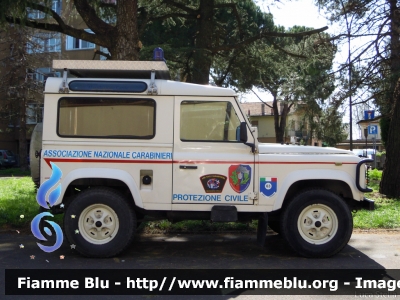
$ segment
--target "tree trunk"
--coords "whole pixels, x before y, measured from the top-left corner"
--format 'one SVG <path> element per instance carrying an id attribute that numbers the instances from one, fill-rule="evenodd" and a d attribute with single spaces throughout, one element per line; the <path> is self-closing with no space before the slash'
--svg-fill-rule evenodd
<path id="1" fill-rule="evenodd" d="M 138 5 L 137 0 L 118 0 L 117 5 L 117 22 L 116 27 L 114 31 L 115 35 L 112 39 L 113 40 L 112 45 L 109 49 L 113 59 L 118 60 L 139 60 L 140 44 L 139 38 L 137 21 L 138 17 L 137 13 L 138 9 Z"/>
<path id="2" fill-rule="evenodd" d="M 283 108 L 281 114 L 280 122 L 281 134 L 282 134 L 281 141 L 282 139 L 281 143 L 285 143 L 285 133 L 287 118 L 287 116 L 290 110 L 288 104 L 286 103 L 284 103 Z"/>
<path id="3" fill-rule="evenodd" d="M 283 139 L 283 134 L 280 127 L 279 116 L 278 103 L 276 97 L 276 95 L 273 95 L 273 103 L 274 121 L 274 126 L 276 139 L 276 143 L 282 143 Z"/>
<path id="4" fill-rule="evenodd" d="M 214 12 L 214 0 L 202 0 L 198 11 L 197 22 L 198 33 L 196 39 L 195 44 L 195 48 L 193 58 L 193 83 L 202 84 L 209 84 L 209 74 L 212 62 L 212 53 L 209 51 L 212 46 L 212 41 L 214 24 L 213 20 Z"/>
<path id="5" fill-rule="evenodd" d="M 400 77 L 400 55 L 399 53 L 400 45 L 398 29 L 400 25 L 396 0 L 388 0 L 390 7 L 390 17 L 391 21 L 390 28 L 391 36 L 390 46 L 391 54 L 390 58 L 391 78 L 390 91 L 394 90 L 393 97 L 389 98 L 386 110 L 388 116 L 384 116 L 390 120 L 389 129 L 387 135 L 387 139 L 385 143 L 386 149 L 386 159 L 382 176 L 382 180 L 380 184 L 380 191 L 381 193 L 391 197 L 400 197 L 400 157 L 398 154 L 400 147 L 400 136 L 399 132 L 400 124 L 400 80 L 397 79 Z"/>
<path id="6" fill-rule="evenodd" d="M 396 87 L 394 94 L 393 101 L 393 109 L 391 115 L 391 119 L 387 141 L 386 154 L 386 159 L 383 172 L 382 179 L 380 186 L 380 193 L 384 194 L 390 197 L 400 197 L 400 157 L 398 154 L 400 147 L 400 136 L 399 132 L 400 124 L 400 80 L 399 80 Z"/>
<path id="7" fill-rule="evenodd" d="M 287 103 L 284 103 L 283 107 L 281 112 L 279 112 L 278 106 L 278 102 L 275 95 L 274 96 L 273 104 L 274 118 L 275 131 L 276 139 L 276 143 L 283 143 L 285 142 L 284 137 L 285 132 L 287 115 L 290 109 Z"/>
<path id="8" fill-rule="evenodd" d="M 23 97 L 18 101 L 20 106 L 19 109 L 19 135 L 18 133 L 19 141 L 19 158 L 20 168 L 22 171 L 26 171 L 28 169 L 27 164 L 27 149 L 26 128 L 26 99 L 27 98 Z M 26 91 L 22 91 L 23 94 Z"/>
<path id="9" fill-rule="evenodd" d="M 386 147 L 388 140 L 388 128 L 390 125 L 390 119 L 391 121 L 390 113 L 395 101 L 394 93 L 397 83 L 398 78 L 400 78 L 400 35 L 397 28 L 400 28 L 400 23 L 398 15 L 397 0 L 387 0 L 390 10 L 389 15 L 390 21 L 390 56 L 389 61 L 391 74 L 390 77 L 389 91 L 387 95 L 387 100 L 385 105 L 381 107 L 381 112 L 383 116 L 381 122 L 388 124 L 388 126 L 381 126 L 381 137 L 384 144 Z"/>
<path id="10" fill-rule="evenodd" d="M 389 111 L 396 100 L 396 97 L 392 97 L 395 89 L 398 84 L 398 78 L 400 78 L 400 35 L 399 30 L 400 26 L 399 13 L 397 5 L 397 0 L 388 0 L 390 8 L 390 18 L 391 22 L 390 23 L 390 68 L 391 72 L 390 89 L 390 96 L 388 105 Z"/>

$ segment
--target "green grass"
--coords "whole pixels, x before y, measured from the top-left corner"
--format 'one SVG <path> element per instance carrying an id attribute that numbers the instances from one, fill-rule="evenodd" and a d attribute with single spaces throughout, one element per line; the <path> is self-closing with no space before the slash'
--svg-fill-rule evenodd
<path id="1" fill-rule="evenodd" d="M 382 195 L 378 193 L 380 181 L 382 177 L 382 171 L 375 169 L 369 171 L 369 178 L 370 180 L 368 186 L 373 189 L 373 193 L 367 193 L 366 197 L 375 201 L 375 208 L 373 211 L 361 210 L 357 212 L 353 213 L 353 217 L 354 227 L 362 229 L 377 228 L 385 228 L 389 229 L 394 228 L 400 228 L 400 199 L 393 199 L 382 197 Z"/>
<path id="2" fill-rule="evenodd" d="M 30 177 L 14 178 L 0 179 L 0 228 L 29 228 L 30 221 L 38 214 L 39 206 L 36 201 L 36 191 L 33 183 Z M 375 211 L 361 210 L 353 213 L 354 224 L 354 228 L 366 229 L 377 228 L 400 228 L 400 199 L 391 199 L 385 198 L 376 192 L 379 187 L 379 180 L 373 179 L 370 184 L 375 191 L 370 194 L 366 194 L 366 197 L 375 200 Z M 164 220 L 159 221 L 153 221 L 143 222 L 138 230 L 150 233 L 159 232 L 211 232 L 234 231 L 255 231 L 257 227 L 257 221 L 253 221 L 249 223 L 213 223 L 209 221 L 185 221 L 174 223 Z M 58 215 L 53 219 L 62 226 L 62 215 Z"/>
<path id="3" fill-rule="evenodd" d="M 21 169 L 19 168 L 11 168 L 7 169 L 0 169 L 0 177 L 5 177 L 22 176 L 29 176 L 31 175 L 30 170 L 25 171 L 21 171 Z"/>
<path id="4" fill-rule="evenodd" d="M 36 193 L 34 185 L 30 177 L 23 177 L 21 178 L 0 179 L 0 226 L 3 227 L 7 225 L 14 227 L 23 227 L 30 223 L 33 218 L 38 212 L 39 206 L 36 201 Z"/>
<path id="5" fill-rule="evenodd" d="M 379 228 L 388 228 L 386 229 L 400 228 L 400 199 L 391 199 L 376 197 L 372 199 L 375 200 L 375 208 L 373 211 L 361 210 L 353 213 L 353 217 L 354 227 L 362 229 Z"/>

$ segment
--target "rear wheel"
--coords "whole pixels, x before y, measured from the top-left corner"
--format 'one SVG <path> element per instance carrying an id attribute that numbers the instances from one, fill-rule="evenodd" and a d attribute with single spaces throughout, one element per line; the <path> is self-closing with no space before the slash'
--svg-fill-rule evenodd
<path id="1" fill-rule="evenodd" d="M 127 202 L 123 196 L 116 191 L 106 188 L 93 188 L 79 193 L 69 204 L 64 216 L 64 229 L 67 237 L 70 243 L 75 245 L 75 249 L 82 254 L 89 257 L 109 257 L 117 255 L 128 247 L 132 240 L 136 229 L 136 219 L 135 214 L 132 208 Z"/>
<path id="2" fill-rule="evenodd" d="M 32 179 L 36 186 L 37 187 L 39 187 L 40 183 L 40 152 L 42 148 L 42 141 L 43 123 L 37 123 L 37 124 L 34 129 L 32 134 L 29 153 L 29 158 L 31 174 Z"/>
<path id="3" fill-rule="evenodd" d="M 289 244 L 296 252 L 305 257 L 329 257 L 339 252 L 348 242 L 352 233 L 353 225 L 351 213 L 345 202 L 337 195 L 325 190 L 309 190 L 298 195 L 289 203 L 284 212 L 281 226 L 283 236 Z"/>

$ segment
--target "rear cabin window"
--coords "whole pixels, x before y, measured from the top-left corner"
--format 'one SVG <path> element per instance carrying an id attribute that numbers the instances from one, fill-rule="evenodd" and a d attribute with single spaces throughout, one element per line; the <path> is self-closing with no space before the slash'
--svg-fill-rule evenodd
<path id="1" fill-rule="evenodd" d="M 181 104 L 181 109 L 180 116 L 181 120 L 180 129 L 180 137 L 182 141 L 199 141 L 222 142 L 238 142 L 238 129 L 240 126 L 240 121 L 231 103 L 223 101 L 219 102 L 215 101 L 183 101 Z"/>
<path id="2" fill-rule="evenodd" d="M 85 80 L 87 81 L 71 81 L 69 84 L 69 88 L 73 91 L 83 91 L 88 92 L 86 91 L 105 92 L 115 92 L 136 93 L 141 93 L 147 90 L 147 85 L 145 82 L 141 82 L 121 81 L 122 82 L 114 81 L 91 81 Z"/>
<path id="3" fill-rule="evenodd" d="M 58 125 L 57 132 L 60 137 L 81 137 L 104 138 L 121 138 L 144 139 L 152 139 L 155 134 L 155 115 L 156 105 L 154 100 L 148 99 L 107 98 L 98 98 L 77 97 L 73 98 L 62 98 L 59 100 L 58 117 Z"/>

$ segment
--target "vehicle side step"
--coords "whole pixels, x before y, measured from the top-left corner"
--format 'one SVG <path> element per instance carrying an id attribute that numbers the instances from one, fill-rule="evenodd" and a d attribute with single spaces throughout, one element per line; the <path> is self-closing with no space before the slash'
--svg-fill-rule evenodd
<path id="1" fill-rule="evenodd" d="M 217 206 L 217 205 L 212 207 L 211 212 L 211 221 L 214 222 L 236 222 L 238 219 L 238 215 L 237 210 L 235 206 Z"/>

